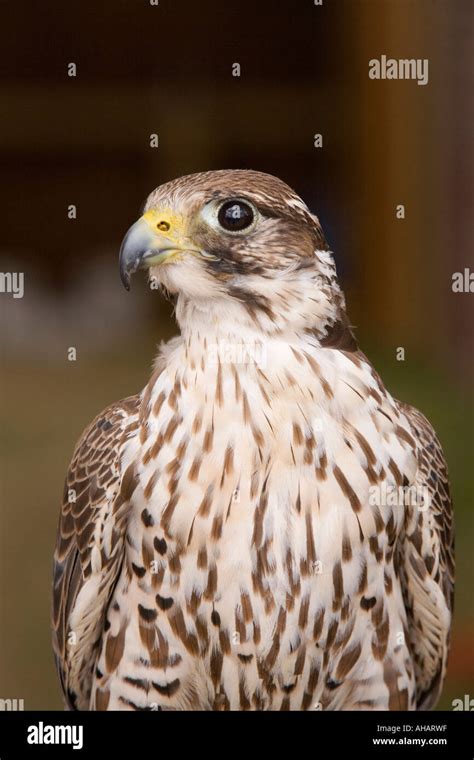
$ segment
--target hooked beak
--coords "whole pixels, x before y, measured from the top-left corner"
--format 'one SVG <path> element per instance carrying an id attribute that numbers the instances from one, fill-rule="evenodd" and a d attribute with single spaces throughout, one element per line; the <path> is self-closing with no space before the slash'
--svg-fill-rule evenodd
<path id="1" fill-rule="evenodd" d="M 182 253 L 186 248 L 166 235 L 156 230 L 156 227 L 149 218 L 150 211 L 132 225 L 126 234 L 121 245 L 119 256 L 120 278 L 126 290 L 130 290 L 130 278 L 137 270 L 160 264 L 174 257 L 178 253 Z"/>

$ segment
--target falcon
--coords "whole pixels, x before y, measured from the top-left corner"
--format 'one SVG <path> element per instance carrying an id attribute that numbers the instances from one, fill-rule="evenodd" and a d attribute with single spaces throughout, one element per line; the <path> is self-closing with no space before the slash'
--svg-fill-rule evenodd
<path id="1" fill-rule="evenodd" d="M 333 259 L 318 220 L 294 191 L 276 177 L 254 171 L 225 170 L 189 175 L 161 185 L 149 195 L 142 217 L 127 232 L 120 251 L 120 276 L 127 289 L 133 272 L 147 269 L 152 287 L 174 300 L 180 335 L 160 347 L 148 385 L 138 394 L 112 404 L 89 424 L 78 443 L 67 473 L 54 559 L 53 646 L 66 706 L 78 710 L 409 710 L 433 708 L 443 686 L 449 642 L 454 584 L 452 509 L 446 463 L 433 427 L 418 410 L 393 398 L 358 346 L 347 314 Z"/>

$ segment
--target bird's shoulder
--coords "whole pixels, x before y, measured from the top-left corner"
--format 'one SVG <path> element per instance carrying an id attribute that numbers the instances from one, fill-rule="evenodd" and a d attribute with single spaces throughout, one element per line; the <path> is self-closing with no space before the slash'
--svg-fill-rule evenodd
<path id="1" fill-rule="evenodd" d="M 111 486 L 119 483 L 122 477 L 121 456 L 124 444 L 138 429 L 139 423 L 140 395 L 134 395 L 113 403 L 108 406 L 89 423 L 76 443 L 72 458 L 67 471 L 62 506 L 66 512 L 70 510 L 77 516 L 87 504 L 92 505 L 107 497 L 112 498 Z"/>

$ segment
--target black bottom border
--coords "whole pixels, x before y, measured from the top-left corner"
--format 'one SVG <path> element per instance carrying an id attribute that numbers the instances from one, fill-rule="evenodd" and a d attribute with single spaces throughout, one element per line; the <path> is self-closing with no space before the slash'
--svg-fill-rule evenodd
<path id="1" fill-rule="evenodd" d="M 23 756 L 52 757 L 96 757 L 111 753 L 127 760 L 140 754 L 162 756 L 165 751 L 181 754 L 186 751 L 216 754 L 225 760 L 228 754 L 261 754 L 262 760 L 270 760 L 270 752 L 289 751 L 313 758 L 321 758 L 321 752 L 331 751 L 331 756 L 398 757 L 402 752 L 404 757 L 474 759 L 472 735 L 474 723 L 470 712 L 304 712 L 215 713 L 211 712 L 125 712 L 93 713 L 19 711 L 15 712 L 0 712 L 0 760 L 12 760 Z"/>

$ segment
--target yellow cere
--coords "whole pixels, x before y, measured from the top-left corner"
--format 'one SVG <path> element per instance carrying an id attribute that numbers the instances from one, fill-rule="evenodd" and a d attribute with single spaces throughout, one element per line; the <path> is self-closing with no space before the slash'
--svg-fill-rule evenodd
<path id="1" fill-rule="evenodd" d="M 164 235 L 177 243 L 183 240 L 185 229 L 184 219 L 182 215 L 175 212 L 170 209 L 161 209 L 157 210 L 150 210 L 144 213 L 142 218 L 151 228 L 155 233 Z"/>

